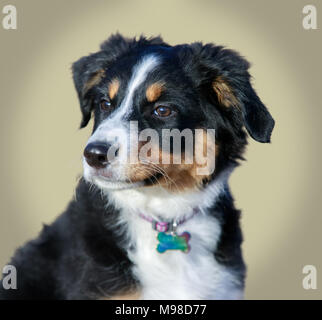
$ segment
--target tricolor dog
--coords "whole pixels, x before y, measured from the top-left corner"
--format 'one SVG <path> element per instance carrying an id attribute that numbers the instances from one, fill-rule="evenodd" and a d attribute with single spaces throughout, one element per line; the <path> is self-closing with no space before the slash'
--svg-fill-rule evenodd
<path id="1" fill-rule="evenodd" d="M 19 248 L 10 262 L 17 270 L 17 290 L 0 290 L 1 299 L 239 299 L 243 297 L 245 269 L 241 248 L 242 238 L 239 221 L 240 212 L 235 209 L 228 185 L 228 178 L 242 157 L 249 135 L 257 141 L 268 144 L 275 122 L 251 85 L 248 62 L 236 52 L 218 45 L 197 43 L 171 46 L 158 37 L 128 39 L 116 33 L 103 43 L 98 52 L 82 58 L 73 64 L 72 71 L 82 113 L 81 127 L 85 127 L 92 117 L 94 121 L 92 134 L 82 152 L 84 173 L 77 187 L 75 197 L 64 212 L 50 226 L 45 226 L 38 238 Z M 207 164 L 196 161 L 206 157 L 210 170 L 200 170 Z"/>

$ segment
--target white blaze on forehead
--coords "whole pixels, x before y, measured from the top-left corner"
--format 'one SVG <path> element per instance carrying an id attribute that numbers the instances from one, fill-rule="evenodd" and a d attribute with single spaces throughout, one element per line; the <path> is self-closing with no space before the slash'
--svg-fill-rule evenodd
<path id="1" fill-rule="evenodd" d="M 121 179 L 125 179 L 126 175 L 121 164 L 126 163 L 130 145 L 129 137 L 130 131 L 130 125 L 127 117 L 131 112 L 133 105 L 133 99 L 135 92 L 138 88 L 146 79 L 149 73 L 160 63 L 160 59 L 155 55 L 150 54 L 150 55 L 145 56 L 134 66 L 132 75 L 128 84 L 125 96 L 120 106 L 105 120 L 100 124 L 88 141 L 88 143 L 100 141 L 102 142 L 117 143 L 120 148 L 118 151 L 118 166 L 114 168 L 115 174 Z"/>
<path id="2" fill-rule="evenodd" d="M 160 58 L 155 55 L 151 54 L 145 56 L 134 66 L 132 75 L 129 82 L 127 87 L 126 94 L 120 106 L 107 119 L 102 122 L 94 133 L 89 140 L 89 142 L 98 140 L 107 141 L 113 141 L 115 137 L 119 138 L 116 140 L 120 140 L 119 133 L 120 129 L 124 131 L 125 136 L 128 131 L 129 127 L 126 117 L 130 113 L 133 106 L 133 97 L 135 92 L 138 88 L 146 79 L 148 75 L 160 62 Z"/>
<path id="3" fill-rule="evenodd" d="M 160 60 L 156 55 L 149 55 L 143 57 L 139 63 L 134 67 L 132 75 L 128 85 L 125 97 L 121 104 L 119 108 L 111 119 L 112 120 L 118 119 L 122 118 L 128 114 L 133 104 L 133 97 L 136 90 L 146 79 L 149 73 L 159 64 Z"/>

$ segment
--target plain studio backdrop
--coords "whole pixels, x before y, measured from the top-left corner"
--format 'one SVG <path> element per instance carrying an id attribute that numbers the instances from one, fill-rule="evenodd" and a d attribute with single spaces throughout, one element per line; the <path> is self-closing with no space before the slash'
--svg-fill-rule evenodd
<path id="1" fill-rule="evenodd" d="M 78 131 L 81 116 L 70 70 L 72 61 L 97 50 L 101 42 L 117 30 L 128 37 L 143 34 L 147 36 L 160 35 L 171 44 L 199 41 L 221 44 L 238 51 L 252 63 L 251 72 L 256 90 L 276 120 L 271 144 L 261 144 L 249 139 L 245 162 L 231 176 L 230 183 L 237 207 L 242 210 L 242 225 L 244 237 L 243 250 L 248 269 L 246 284 L 246 299 L 295 299 L 306 298 L 321 299 L 322 276 L 321 231 L 322 220 L 321 203 L 321 173 L 320 126 L 322 117 L 321 92 L 321 74 L 322 38 L 321 29 L 306 30 L 302 27 L 303 9 L 308 1 L 241 1 L 143 0 L 41 1 L 1 1 L 1 7 L 10 3 L 17 7 L 17 30 L 5 30 L 0 27 L 1 58 L 0 88 L 1 92 L 1 164 L 0 195 L 1 213 L 0 236 L 0 267 L 4 266 L 17 247 L 38 234 L 43 224 L 52 222 L 64 209 L 73 196 L 78 177 L 82 174 L 81 156 L 92 126 Z M 305 265 L 314 265 L 317 269 L 317 290 L 305 290 L 302 285 L 303 275 L 302 270 Z M 322 9 L 320 1 L 309 1 L 317 6 L 318 20 Z"/>

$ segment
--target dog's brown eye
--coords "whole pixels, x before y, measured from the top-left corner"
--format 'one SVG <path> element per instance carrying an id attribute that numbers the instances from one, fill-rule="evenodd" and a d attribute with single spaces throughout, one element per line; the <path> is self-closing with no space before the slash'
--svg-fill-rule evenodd
<path id="1" fill-rule="evenodd" d="M 111 102 L 107 100 L 103 99 L 105 100 L 103 100 L 100 102 L 100 106 L 101 110 L 105 111 L 109 111 L 111 107 Z"/>
<path id="2" fill-rule="evenodd" d="M 166 106 L 158 106 L 158 107 L 154 109 L 153 113 L 158 117 L 169 117 L 173 112 L 171 108 Z"/>

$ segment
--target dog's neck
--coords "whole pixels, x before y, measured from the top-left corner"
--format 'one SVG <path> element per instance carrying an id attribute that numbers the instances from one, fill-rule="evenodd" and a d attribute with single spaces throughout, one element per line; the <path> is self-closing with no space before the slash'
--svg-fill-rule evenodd
<path id="1" fill-rule="evenodd" d="M 195 190 L 174 194 L 161 189 L 135 189 L 109 192 L 108 197 L 120 211 L 118 222 L 125 229 L 117 228 L 124 231 L 126 241 L 121 243 L 133 265 L 132 271 L 135 278 L 140 280 L 140 298 L 145 299 L 174 299 L 178 296 L 182 299 L 236 299 L 242 296 L 237 277 L 234 272 L 220 265 L 214 258 L 213 254 L 216 250 L 222 231 L 221 222 L 214 214 L 210 214 L 210 210 L 219 199 L 222 193 L 225 193 L 230 170 L 219 175 L 206 187 L 200 190 Z M 142 212 L 146 216 L 162 218 L 163 221 L 186 218 L 184 223 L 178 225 L 176 230 L 179 237 L 189 233 L 189 252 L 182 252 L 179 248 L 162 253 L 157 249 L 162 241 L 159 236 L 163 232 L 158 233 L 146 219 L 142 219 L 138 213 Z M 192 215 L 194 208 L 199 208 L 198 214 Z"/>
<path id="2" fill-rule="evenodd" d="M 118 210 L 132 214 L 137 214 L 141 213 L 154 219 L 162 219 L 166 221 L 176 219 L 182 219 L 192 215 L 193 210 L 197 208 L 203 210 L 213 205 L 219 196 L 224 190 L 227 185 L 228 179 L 232 170 L 231 168 L 225 170 L 205 187 L 201 189 L 197 188 L 175 193 L 176 192 L 169 191 L 158 186 L 152 187 L 147 187 L 131 189 L 107 191 L 108 198 Z"/>

